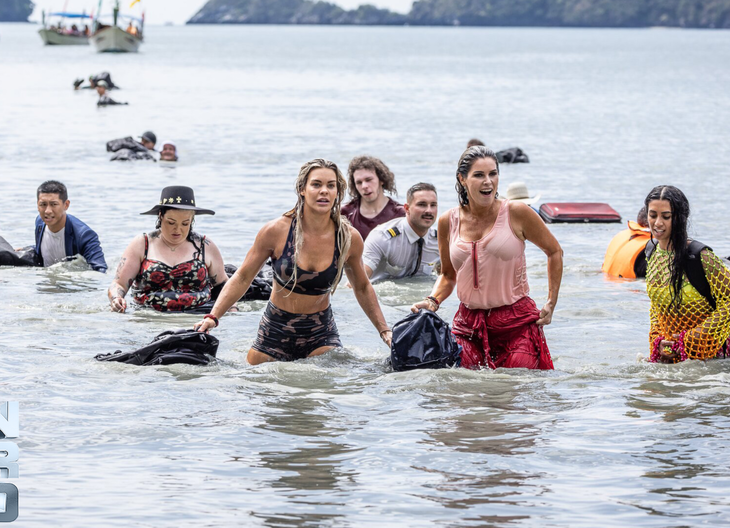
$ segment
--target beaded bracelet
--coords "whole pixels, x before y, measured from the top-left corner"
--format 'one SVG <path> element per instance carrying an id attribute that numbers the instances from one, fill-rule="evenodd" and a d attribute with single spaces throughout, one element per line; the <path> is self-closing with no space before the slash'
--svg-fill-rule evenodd
<path id="1" fill-rule="evenodd" d="M 426 300 L 433 302 L 435 304 L 436 308 L 437 309 L 433 310 L 434 312 L 438 310 L 440 306 L 440 302 L 436 297 L 432 296 L 428 296 L 427 295 Z"/>
<path id="2" fill-rule="evenodd" d="M 219 325 L 219 321 L 217 317 L 212 314 L 207 314 L 202 317 L 205 319 L 210 319 L 214 321 L 215 325 L 215 327 L 218 327 Z"/>

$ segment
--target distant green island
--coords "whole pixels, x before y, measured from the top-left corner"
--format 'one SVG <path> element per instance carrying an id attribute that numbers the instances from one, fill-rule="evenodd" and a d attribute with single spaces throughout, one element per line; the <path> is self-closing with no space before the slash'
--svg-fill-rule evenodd
<path id="1" fill-rule="evenodd" d="M 0 22 L 26 22 L 34 8 L 34 3 L 29 0 L 0 0 Z"/>
<path id="2" fill-rule="evenodd" d="M 354 10 L 346 10 L 329 2 L 305 0 L 210 0 L 187 23 L 192 24 L 294 24 L 475 26 L 598 27 L 633 27 L 730 28 L 730 0 L 425 0 L 415 1 L 409 14 L 400 14 L 365 4 Z"/>

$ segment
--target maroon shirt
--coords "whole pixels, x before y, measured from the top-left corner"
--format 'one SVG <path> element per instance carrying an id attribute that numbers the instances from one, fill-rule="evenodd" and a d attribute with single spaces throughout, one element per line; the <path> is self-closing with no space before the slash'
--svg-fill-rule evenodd
<path id="1" fill-rule="evenodd" d="M 380 213 L 373 218 L 368 218 L 361 215 L 359 207 L 360 203 L 358 199 L 353 200 L 342 206 L 341 210 L 341 214 L 345 216 L 365 240 L 371 231 L 377 226 L 393 219 L 405 216 L 405 210 L 402 205 L 398 203 L 391 198 L 388 198 L 388 202 Z"/>

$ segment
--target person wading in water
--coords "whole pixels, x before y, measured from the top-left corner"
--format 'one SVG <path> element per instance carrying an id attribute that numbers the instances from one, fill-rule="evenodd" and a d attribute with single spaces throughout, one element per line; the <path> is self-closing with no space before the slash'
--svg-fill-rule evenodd
<path id="1" fill-rule="evenodd" d="M 211 312 L 195 325 L 196 330 L 206 332 L 218 325 L 219 319 L 245 292 L 266 261 L 271 258 L 275 279 L 270 299 L 262 318 L 257 337 L 247 355 L 248 362 L 253 365 L 269 361 L 290 361 L 319 355 L 341 345 L 329 299 L 336 289 L 344 270 L 358 302 L 386 344 L 390 345 L 392 334 L 386 323 L 374 291 L 364 270 L 362 262 L 363 242 L 359 234 L 340 213 L 340 205 L 348 184 L 335 164 L 321 158 L 303 164 L 296 182 L 297 202 L 295 208 L 265 225 L 259 232 L 242 265 L 226 284 Z"/>

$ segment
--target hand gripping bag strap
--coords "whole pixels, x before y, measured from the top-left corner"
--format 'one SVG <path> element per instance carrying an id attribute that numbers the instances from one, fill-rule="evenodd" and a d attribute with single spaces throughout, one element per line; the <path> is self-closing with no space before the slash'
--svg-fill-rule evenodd
<path id="1" fill-rule="evenodd" d="M 391 363 L 394 371 L 401 371 L 417 369 L 447 368 L 460 365 L 461 348 L 457 343 L 451 332 L 449 325 L 433 312 L 426 310 L 421 310 L 416 314 L 410 314 L 394 325 L 391 346 Z"/>
<path id="2" fill-rule="evenodd" d="M 688 247 L 688 254 L 684 271 L 690 283 L 708 302 L 714 311 L 716 308 L 716 301 L 712 295 L 710 286 L 708 281 L 702 264 L 701 253 L 704 249 L 708 249 L 712 252 L 712 248 L 696 240 L 692 240 Z M 647 242 L 645 250 L 646 259 L 648 263 L 658 244 L 653 238 Z"/>
<path id="3" fill-rule="evenodd" d="M 31 246 L 17 252 L 3 237 L 0 237 L 0 266 L 30 267 L 38 265 L 38 259 L 35 252 L 35 248 Z"/>

